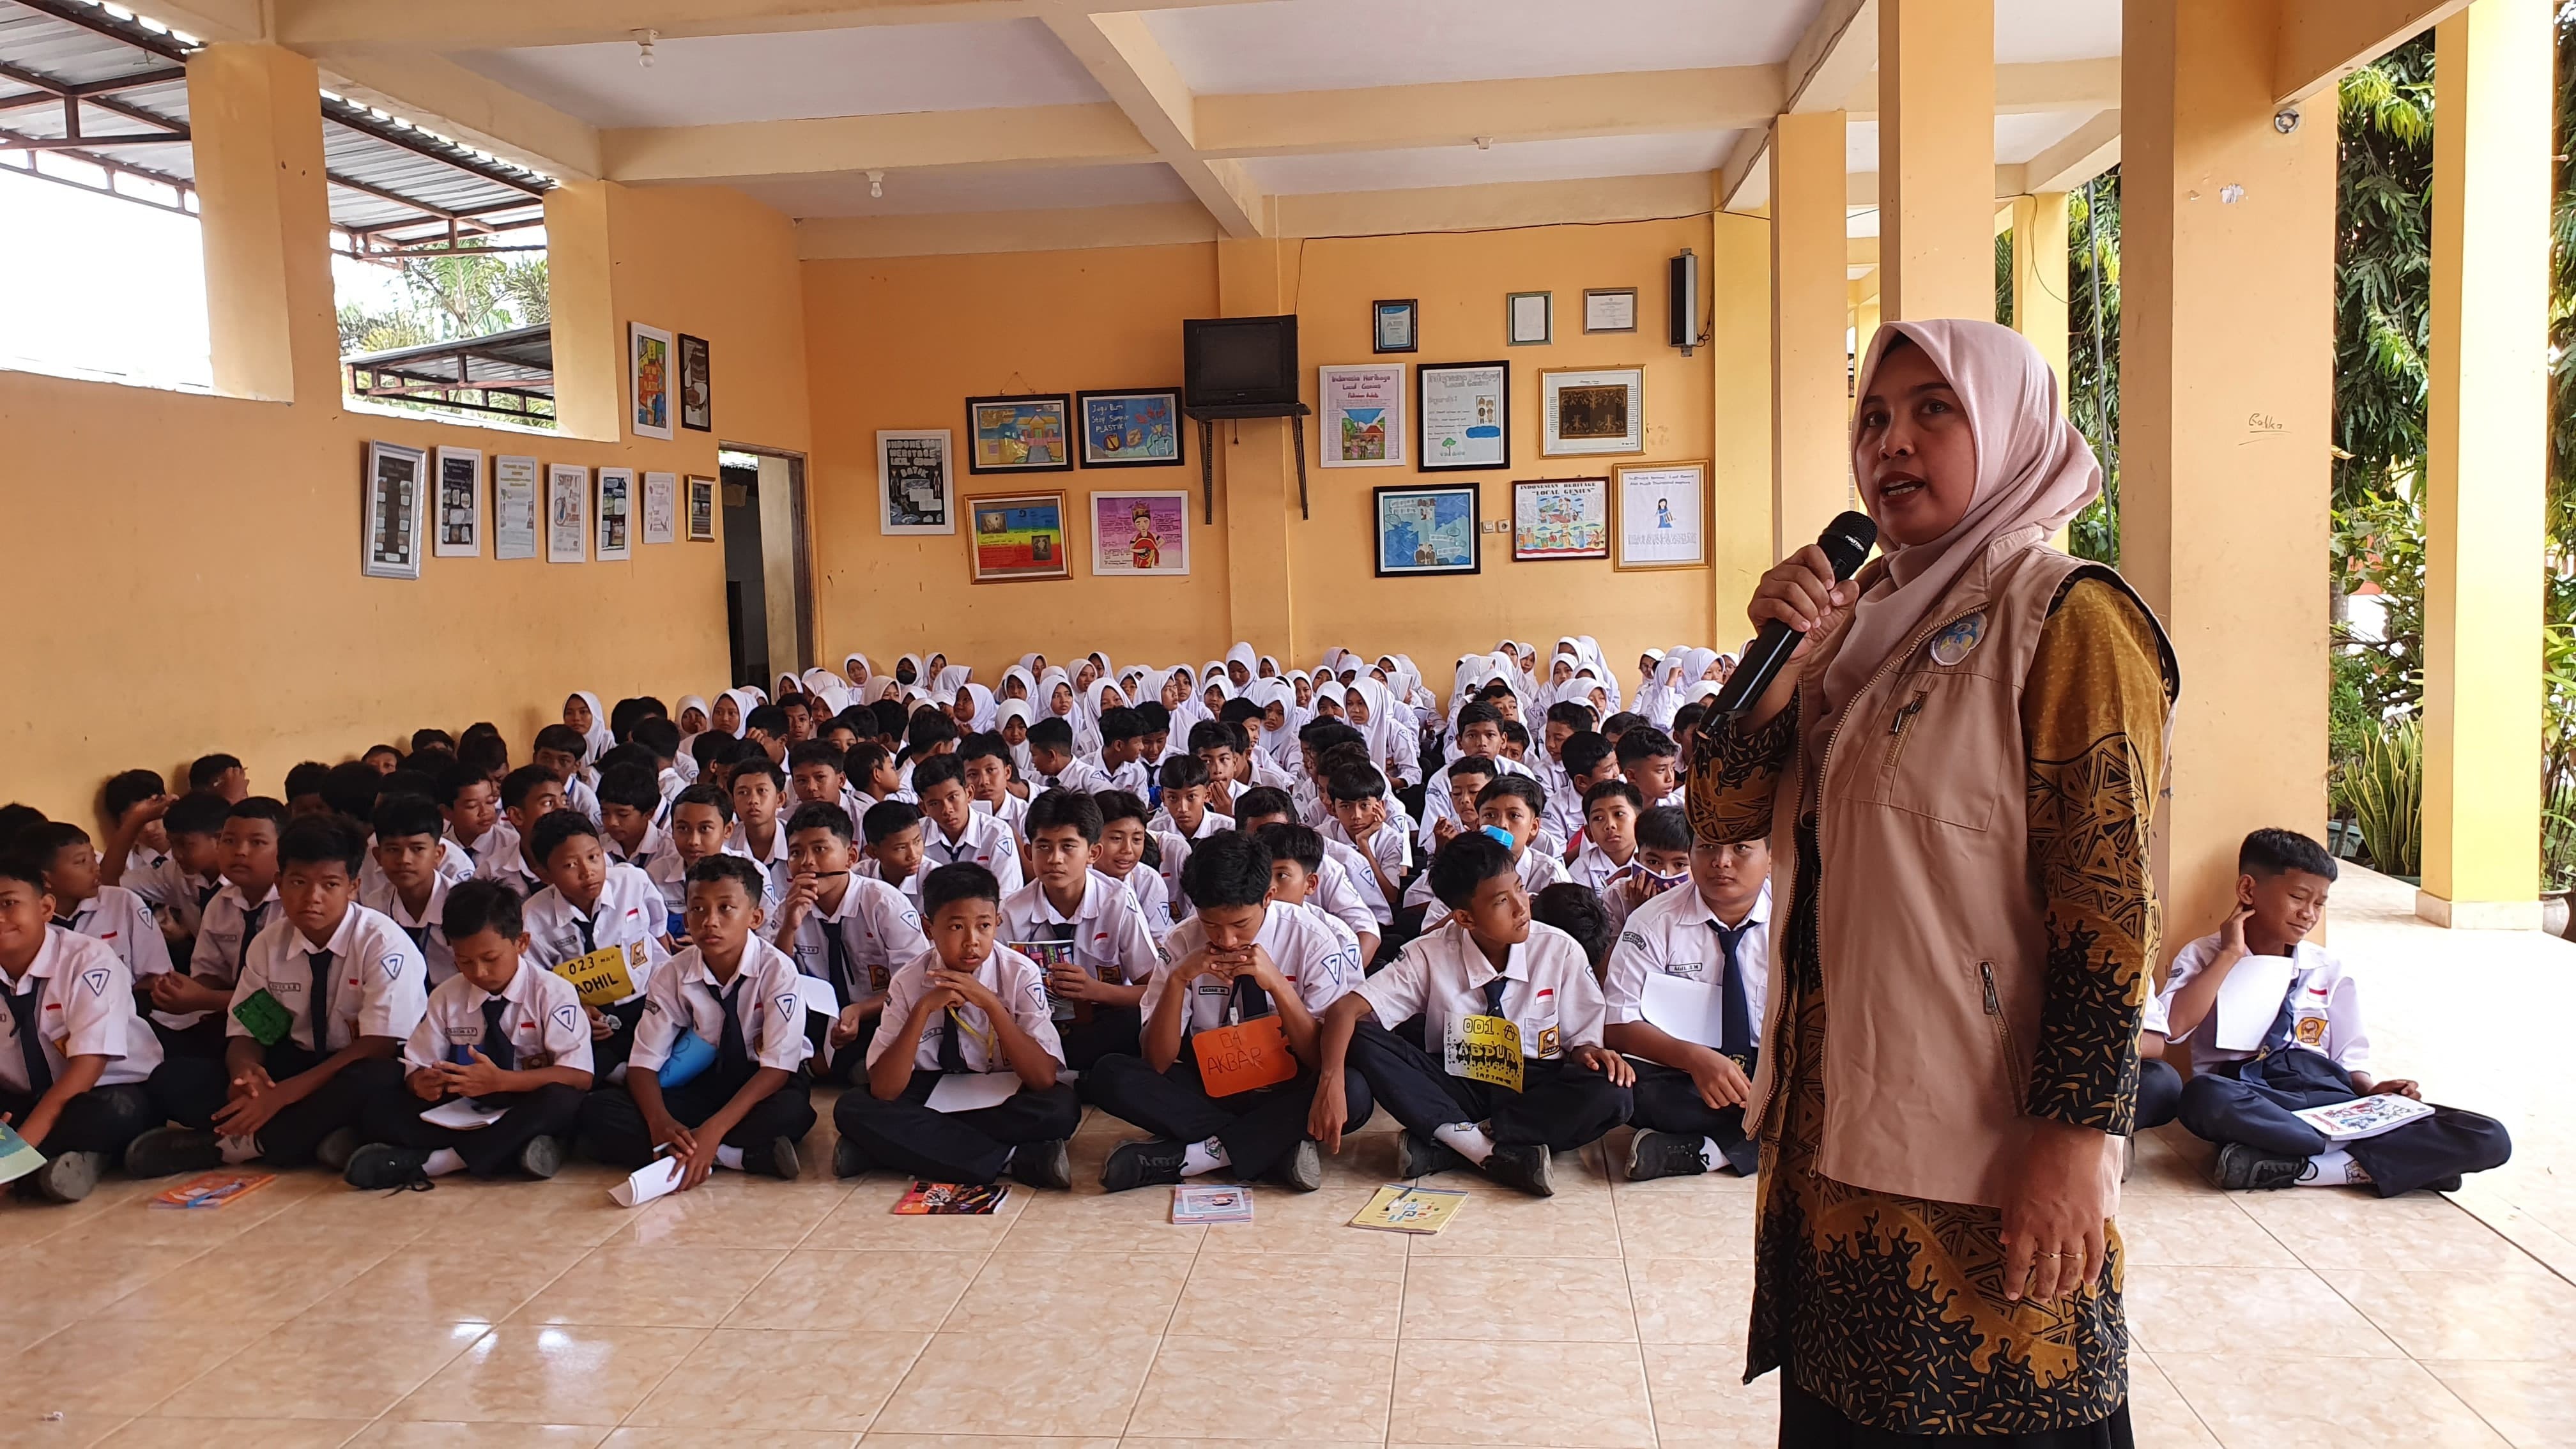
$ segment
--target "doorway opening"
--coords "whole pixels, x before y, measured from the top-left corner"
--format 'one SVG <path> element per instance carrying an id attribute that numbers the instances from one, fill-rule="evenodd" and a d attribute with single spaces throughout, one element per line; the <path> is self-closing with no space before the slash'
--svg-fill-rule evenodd
<path id="1" fill-rule="evenodd" d="M 807 546 L 805 460 L 801 454 L 726 443 L 719 456 L 727 623 L 732 683 L 770 689 L 779 673 L 798 672 L 813 666 L 810 560 Z"/>

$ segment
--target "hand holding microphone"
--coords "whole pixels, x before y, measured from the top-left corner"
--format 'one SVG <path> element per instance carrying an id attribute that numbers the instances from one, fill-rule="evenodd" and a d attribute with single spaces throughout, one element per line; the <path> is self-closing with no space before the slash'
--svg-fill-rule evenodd
<path id="1" fill-rule="evenodd" d="M 1877 527 L 1865 513 L 1845 512 L 1829 523 L 1817 543 L 1800 549 L 1764 575 L 1748 607 L 1748 616 L 1758 627 L 1757 636 L 1711 707 L 1712 714 L 1737 716 L 1740 728 L 1758 727 L 1786 708 L 1803 668 L 1790 668 L 1842 628 L 1859 593 L 1848 584 L 1876 541 Z"/>

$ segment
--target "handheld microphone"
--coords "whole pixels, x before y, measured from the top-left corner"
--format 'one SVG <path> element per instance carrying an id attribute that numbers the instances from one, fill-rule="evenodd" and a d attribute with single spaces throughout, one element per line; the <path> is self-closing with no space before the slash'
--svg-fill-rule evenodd
<path id="1" fill-rule="evenodd" d="M 1749 708 L 1765 694 L 1805 634 L 1778 620 L 1767 621 L 1747 649 L 1737 669 L 1711 705 L 1712 714 L 1737 715 Z M 1818 537 L 1818 546 L 1830 561 L 1836 583 L 1849 580 L 1859 569 L 1878 538 L 1875 522 L 1863 512 L 1847 511 L 1837 516 Z"/>

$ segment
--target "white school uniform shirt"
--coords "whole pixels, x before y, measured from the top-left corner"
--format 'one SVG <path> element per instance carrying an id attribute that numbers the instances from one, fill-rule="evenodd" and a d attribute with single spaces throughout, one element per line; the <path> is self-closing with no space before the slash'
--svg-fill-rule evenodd
<path id="1" fill-rule="evenodd" d="M 339 1051 L 361 1037 L 407 1038 L 418 1025 L 426 1009 L 427 982 L 424 956 L 410 938 L 385 915 L 353 902 L 324 947 L 317 947 L 283 915 L 254 939 L 247 964 L 234 985 L 233 1007 L 262 989 L 294 1015 L 290 1038 L 319 1054 Z M 323 1031 L 316 1033 L 310 953 L 319 948 L 332 952 L 321 1010 Z M 237 1017 L 227 1012 L 227 1036 L 247 1037 L 251 1034 Z"/>
<path id="2" fill-rule="evenodd" d="M 1650 971 L 1722 988 L 1726 954 L 1715 930 L 1716 919 L 1695 885 L 1686 882 L 1654 898 L 1626 917 L 1608 960 L 1603 985 L 1607 1023 L 1635 1022 L 1643 1018 L 1641 1000 Z M 1738 939 L 1736 959 L 1757 1048 L 1764 1020 L 1768 980 L 1767 936 L 1772 907 L 1771 891 L 1766 883 L 1745 919 L 1753 926 Z"/>
<path id="3" fill-rule="evenodd" d="M 124 886 L 177 927 L 183 936 L 195 937 L 200 927 L 205 907 L 225 884 L 219 873 L 196 877 L 185 871 L 174 857 L 163 857 L 158 864 L 140 872 L 129 870 L 123 877 Z"/>
<path id="4" fill-rule="evenodd" d="M 921 886 L 925 870 L 916 870 L 895 888 L 905 897 L 918 916 L 921 906 Z M 883 875 L 879 863 L 873 859 L 860 859 L 853 867 L 853 874 L 883 883 Z"/>
<path id="5" fill-rule="evenodd" d="M 1123 884 L 1096 870 L 1087 872 L 1082 895 L 1070 917 L 1058 911 L 1046 897 L 1043 882 L 1032 881 L 1003 899 L 1001 940 L 1012 945 L 1062 939 L 1071 941 L 1074 962 L 1095 979 L 1113 985 L 1140 985 L 1161 962 L 1160 950 L 1135 897 Z"/>
<path id="6" fill-rule="evenodd" d="M 1010 828 L 1015 841 L 1027 839 L 1025 821 L 1030 802 L 1026 799 L 1006 792 L 1004 800 L 999 806 L 980 800 L 971 801 L 970 809 L 1000 819 Z M 926 828 L 936 829 L 925 821 Z"/>
<path id="7" fill-rule="evenodd" d="M 1392 904 L 1388 901 L 1367 859 L 1351 846 L 1331 837 L 1322 839 L 1324 853 L 1314 904 L 1345 922 L 1356 934 L 1384 935 L 1381 928 L 1393 922 Z"/>
<path id="8" fill-rule="evenodd" d="M 428 984 L 433 990 L 457 974 L 452 948 L 443 929 L 444 905 L 453 884 L 443 875 L 434 875 L 423 909 L 416 917 L 404 907 L 398 890 L 387 880 L 371 890 L 361 887 L 359 903 L 386 916 L 413 941 L 424 957 Z"/>
<path id="9" fill-rule="evenodd" d="M 1527 893 L 1534 897 L 1548 886 L 1569 880 L 1565 866 L 1548 846 L 1547 839 L 1542 833 L 1523 851 L 1515 869 Z M 1432 893 L 1430 872 L 1426 870 L 1420 874 L 1406 894 L 1406 904 L 1425 906 L 1422 929 L 1427 931 L 1446 920 L 1452 912 Z"/>
<path id="10" fill-rule="evenodd" d="M 668 957 L 659 940 L 667 925 L 665 905 L 659 888 L 640 868 L 613 864 L 608 867 L 598 897 L 590 913 L 579 912 L 557 887 L 547 887 L 525 902 L 523 913 L 530 944 L 527 957 L 546 970 L 605 946 L 627 947 L 627 967 L 637 990 L 620 999 L 621 1004 L 647 992 L 652 974 Z"/>
<path id="11" fill-rule="evenodd" d="M 804 1028 L 805 1008 L 797 995 L 795 961 L 755 934 L 746 943 L 733 985 L 738 1019 L 753 1067 L 795 1071 L 812 1052 Z M 654 976 L 636 1027 L 629 1062 L 630 1070 L 660 1070 L 684 1031 L 713 1046 L 721 1044 L 724 1014 L 716 977 L 694 945 L 673 956 Z"/>
<path id="12" fill-rule="evenodd" d="M 1309 1010 L 1317 1016 L 1359 984 L 1364 969 L 1355 942 L 1342 935 L 1338 921 L 1316 909 L 1269 902 L 1256 939 Z M 1183 1035 L 1226 1025 L 1234 998 L 1234 984 L 1213 975 L 1202 975 L 1188 983 L 1189 999 L 1183 1014 Z M 1172 966 L 1206 946 L 1205 926 L 1195 916 L 1173 929 L 1164 942 L 1165 964 L 1153 974 L 1140 1008 L 1150 1019 L 1164 993 L 1172 987 Z"/>
<path id="13" fill-rule="evenodd" d="M 506 819 L 496 819 L 494 825 L 468 846 L 457 840 L 451 827 L 442 837 L 465 851 L 472 863 L 472 876 L 479 878 L 492 878 L 491 870 L 496 860 L 515 857 L 518 850 L 518 834 Z"/>
<path id="14" fill-rule="evenodd" d="M 1437 843 L 1433 835 L 1433 824 L 1443 818 L 1457 823 L 1458 817 L 1450 799 L 1449 785 L 1450 767 L 1445 766 L 1432 775 L 1425 785 L 1423 818 L 1416 824 L 1415 833 L 1425 861 L 1436 851 Z M 1505 756 L 1497 755 L 1488 761 L 1498 777 L 1504 775 L 1535 776 L 1528 767 Z"/>
<path id="15" fill-rule="evenodd" d="M 1209 807 L 1203 810 L 1198 826 L 1193 831 L 1183 832 L 1167 809 L 1158 809 L 1146 824 L 1149 831 L 1186 842 L 1200 840 L 1233 828 L 1231 818 Z"/>
<path id="16" fill-rule="evenodd" d="M 1251 778 L 1247 788 L 1268 787 L 1288 791 L 1296 783 L 1293 776 L 1256 743 L 1249 757 Z"/>
<path id="17" fill-rule="evenodd" d="M 14 981 L 0 973 L 0 990 L 19 997 L 36 995 L 35 1029 L 40 1049 L 56 1081 L 62 1080 L 71 1058 L 97 1055 L 107 1058 L 98 1086 L 140 1083 L 159 1065 L 163 1054 L 157 1036 L 135 1009 L 132 979 L 122 959 L 104 941 L 48 925 L 45 941 L 25 972 Z M 23 1094 L 32 1090 L 14 1011 L 0 1011 L 0 1087 Z"/>
<path id="18" fill-rule="evenodd" d="M 2292 1011 L 2290 1044 L 2323 1054 L 2349 1074 L 2370 1069 L 2370 1046 L 2358 1000 L 2358 984 L 2334 953 L 2304 940 L 2294 948 L 2295 973 L 2285 999 Z M 2214 933 L 2189 943 L 2176 955 L 2165 988 L 2145 1006 L 2141 1029 L 2169 1036 L 2170 1006 L 2182 988 L 2217 957 L 2221 938 Z M 2256 1055 L 2251 1050 L 2222 1050 L 2216 1046 L 2217 1012 L 2214 1007 L 2189 1037 L 2195 1074 Z"/>
<path id="19" fill-rule="evenodd" d="M 589 772 L 577 771 L 573 777 L 564 783 L 567 808 L 577 810 L 596 825 L 600 822 L 600 806 L 596 793 L 587 776 Z"/>
<path id="20" fill-rule="evenodd" d="M 1065 1055 L 1044 987 L 1044 973 L 1032 959 L 997 942 L 975 972 L 976 978 L 996 995 L 1018 1027 L 1061 1066 Z M 881 1022 L 869 1046 L 867 1065 L 872 1068 L 908 1027 L 916 1003 L 931 990 L 926 973 L 937 952 L 927 951 L 895 971 Z M 1011 1071 L 989 1018 L 979 1007 L 960 1001 L 949 1008 L 959 1022 L 957 1034 L 961 1057 L 969 1073 Z M 912 1064 L 915 1071 L 940 1071 L 939 1050 L 944 1022 L 934 1019 L 922 1031 Z"/>
<path id="21" fill-rule="evenodd" d="M 1365 841 L 1354 840 L 1337 819 L 1330 818 L 1318 829 L 1328 843 L 1348 847 L 1364 859 L 1352 868 L 1355 880 L 1365 875 L 1374 883 L 1375 873 L 1366 869 L 1367 859 L 1373 858 L 1390 881 L 1401 883 L 1410 864 L 1411 834 L 1391 816 Z"/>
<path id="22" fill-rule="evenodd" d="M 660 823 L 648 821 L 647 828 L 636 849 L 629 853 L 611 836 L 603 830 L 600 840 L 604 853 L 611 862 L 645 868 L 658 856 L 675 853 L 667 829 Z"/>
<path id="23" fill-rule="evenodd" d="M 497 997 L 505 1002 L 499 1024 L 513 1050 L 518 1071 L 553 1065 L 585 1072 L 594 1070 L 593 1040 L 577 991 L 569 981 L 523 958 L 518 970 Z M 406 1071 L 427 1070 L 448 1060 L 454 1047 L 476 1047 L 491 1055 L 485 1040 L 484 1004 L 495 997 L 461 975 L 454 975 L 429 992 L 422 1020 L 406 1040 L 402 1055 Z"/>
<path id="24" fill-rule="evenodd" d="M 688 865 L 674 848 L 652 858 L 643 869 L 661 896 L 665 913 L 664 931 L 677 937 L 686 928 L 676 920 L 685 914 Z M 769 920 L 775 920 L 783 894 L 774 875 L 764 869 L 762 876 L 762 906 Z M 719 849 L 718 854 L 749 855 L 728 845 Z"/>
<path id="25" fill-rule="evenodd" d="M 1541 815 L 1541 826 L 1561 840 L 1574 840 L 1582 835 L 1586 822 L 1586 805 L 1583 793 L 1573 788 L 1569 782 L 1549 788 Z"/>
<path id="26" fill-rule="evenodd" d="M 1596 843 L 1587 838 L 1566 868 L 1568 878 L 1575 883 L 1584 885 L 1600 894 L 1606 894 L 1614 880 L 1629 869 L 1629 865 L 1615 861 Z M 1636 859 L 1632 850 L 1631 863 Z"/>
<path id="27" fill-rule="evenodd" d="M 1527 940 L 1511 947 L 1503 971 L 1502 1013 L 1518 1025 L 1526 1058 L 1553 1059 L 1578 1046 L 1600 1045 L 1605 1002 L 1584 950 L 1569 934 L 1533 920 Z M 1442 1043 L 1456 1018 L 1487 1013 L 1482 986 L 1498 974 L 1460 923 L 1419 935 L 1384 969 L 1356 987 L 1382 1024 L 1391 1027 L 1420 1014 L 1426 1043 Z"/>
<path id="28" fill-rule="evenodd" d="M 774 823 L 770 847 L 765 855 L 754 850 L 750 845 L 745 823 L 737 819 L 731 828 L 723 848 L 726 853 L 740 855 L 761 865 L 770 882 L 765 898 L 770 900 L 783 899 L 789 876 L 789 834 L 784 811 Z"/>
<path id="29" fill-rule="evenodd" d="M 545 883 L 527 863 L 521 839 L 517 832 L 505 822 L 494 827 L 493 836 L 509 830 L 506 850 L 496 846 L 490 854 L 478 857 L 476 878 L 496 881 L 509 885 L 525 899 L 545 888 Z"/>
<path id="30" fill-rule="evenodd" d="M 794 941 L 793 956 L 801 974 L 831 982 L 854 1000 L 887 991 L 894 969 L 929 949 L 916 903 L 894 887 L 853 870 L 837 908 L 827 912 L 818 901 L 802 916 Z M 846 983 L 834 982 L 828 936 L 837 932 L 848 955 L 852 979 Z"/>
<path id="31" fill-rule="evenodd" d="M 1312 828 L 1323 830 L 1333 822 L 1328 802 L 1321 788 L 1309 777 L 1301 774 L 1289 792 L 1293 808 L 1298 820 Z"/>
<path id="32" fill-rule="evenodd" d="M 655 823 L 666 823 L 671 806 L 678 794 L 683 793 L 694 780 L 694 773 L 684 773 L 676 764 L 662 767 L 657 772 L 657 789 L 660 802 L 654 813 Z"/>
<path id="33" fill-rule="evenodd" d="M 922 820 L 925 848 L 922 874 L 949 864 L 971 862 L 983 865 L 995 875 L 1005 898 L 1022 886 L 1023 878 L 1012 828 L 996 815 L 975 813 L 970 809 L 961 839 L 949 841 L 942 826 L 925 815 Z"/>
<path id="34" fill-rule="evenodd" d="M 273 884 L 258 904 L 252 906 L 239 886 L 228 881 L 205 908 L 189 966 L 190 974 L 212 984 L 229 986 L 237 980 L 252 938 L 283 918 L 282 903 Z M 185 1019 L 167 1022 L 176 1028 L 196 1019 L 197 1014 L 187 1014 Z"/>
<path id="35" fill-rule="evenodd" d="M 1052 774 L 1041 771 L 1032 771 L 1026 781 L 1033 795 L 1052 789 L 1066 789 L 1088 794 L 1113 788 L 1108 776 L 1093 762 L 1079 755 L 1069 758 L 1063 769 Z"/>
<path id="36" fill-rule="evenodd" d="M 469 852 L 442 833 L 438 838 L 442 854 L 435 871 L 443 880 L 453 883 L 473 878 L 480 865 Z M 379 887 L 385 883 L 385 874 L 374 857 L 375 835 L 369 834 L 358 877 L 358 885 L 362 901 L 371 887 Z"/>
<path id="37" fill-rule="evenodd" d="M 1174 925 L 1167 888 L 1160 872 L 1144 866 L 1140 860 L 1120 883 L 1134 896 L 1143 915 L 1147 929 L 1158 942 Z"/>
<path id="38" fill-rule="evenodd" d="M 136 892 L 117 886 L 100 885 L 93 896 L 76 907 L 69 917 L 70 930 L 108 946 L 135 979 L 166 973 L 172 969 L 167 943 L 146 902 Z"/>

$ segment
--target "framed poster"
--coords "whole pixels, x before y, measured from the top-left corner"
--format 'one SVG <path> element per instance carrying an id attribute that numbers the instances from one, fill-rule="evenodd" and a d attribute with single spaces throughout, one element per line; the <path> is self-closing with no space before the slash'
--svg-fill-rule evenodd
<path id="1" fill-rule="evenodd" d="M 1541 372 L 1541 453 L 1546 456 L 1583 456 L 1643 453 L 1643 367 L 1622 368 L 1553 370 Z"/>
<path id="2" fill-rule="evenodd" d="M 1092 575 L 1103 577 L 1186 576 L 1190 571 L 1187 513 L 1191 495 L 1186 491 L 1117 491 L 1090 494 L 1093 547 Z"/>
<path id="3" fill-rule="evenodd" d="M 1418 349 L 1418 299 L 1375 300 L 1372 304 L 1373 352 L 1378 353 L 1413 353 Z"/>
<path id="4" fill-rule="evenodd" d="M 635 475 L 632 469 L 602 467 L 597 470 L 597 558 L 602 561 L 631 560 Z"/>
<path id="5" fill-rule="evenodd" d="M 435 496 L 433 552 L 435 556 L 475 557 L 481 554 L 481 490 L 482 452 L 476 450 L 441 446 L 435 450 Z"/>
<path id="6" fill-rule="evenodd" d="M 504 560 L 531 559 L 537 556 L 539 473 L 538 461 L 533 457 L 502 455 L 493 459 L 493 557 Z"/>
<path id="7" fill-rule="evenodd" d="M 672 417 L 673 347 L 670 332 L 630 321 L 628 431 L 637 436 L 666 440 L 673 438 Z"/>
<path id="8" fill-rule="evenodd" d="M 1405 364 L 1390 364 L 1318 368 L 1321 467 L 1402 466 L 1406 461 Z"/>
<path id="9" fill-rule="evenodd" d="M 668 544 L 677 539 L 678 477 L 671 473 L 648 472 L 643 475 L 641 501 L 641 542 L 648 544 Z"/>
<path id="10" fill-rule="evenodd" d="M 427 456 L 422 449 L 372 441 L 366 447 L 362 572 L 366 577 L 419 579 Z"/>
<path id="11" fill-rule="evenodd" d="M 1506 299 L 1506 338 L 1508 346 L 1545 345 L 1552 341 L 1552 292 L 1534 292 L 1508 293 Z"/>
<path id="12" fill-rule="evenodd" d="M 974 498 L 964 504 L 971 516 L 970 557 L 975 583 L 1071 578 L 1069 548 L 1062 491 Z"/>
<path id="13" fill-rule="evenodd" d="M 1610 557 L 1609 480 L 1605 477 L 1515 481 L 1513 485 L 1513 558 L 1517 561 L 1604 559 Z"/>
<path id="14" fill-rule="evenodd" d="M 692 476 L 686 480 L 686 538 L 693 542 L 715 542 L 716 481 L 714 477 Z"/>
<path id="15" fill-rule="evenodd" d="M 1176 466 L 1183 462 L 1183 437 L 1178 389 L 1081 392 L 1077 398 L 1081 429 L 1081 463 L 1084 468 Z"/>
<path id="16" fill-rule="evenodd" d="M 1617 503 L 1615 567 L 1623 570 L 1705 566 L 1707 562 L 1708 465 L 1700 462 L 1647 465 L 1625 465 L 1615 468 Z"/>
<path id="17" fill-rule="evenodd" d="M 586 562 L 590 477 L 586 466 L 555 464 L 548 467 L 546 510 L 547 559 L 558 564 Z"/>
<path id="18" fill-rule="evenodd" d="M 1461 486 L 1375 488 L 1376 577 L 1479 573 L 1480 489 L 1472 484 Z"/>
<path id="19" fill-rule="evenodd" d="M 1584 293 L 1583 332 L 1588 333 L 1634 333 L 1637 329 L 1636 288 L 1616 288 L 1612 289 L 1586 289 Z"/>
<path id="20" fill-rule="evenodd" d="M 880 533 L 891 536 L 957 533 L 950 430 L 889 430 L 877 432 Z"/>
<path id="21" fill-rule="evenodd" d="M 1508 362 L 1421 364 L 1417 370 L 1417 410 L 1420 423 L 1419 469 L 1429 471 L 1509 467 L 1510 459 Z"/>
<path id="22" fill-rule="evenodd" d="M 1070 443 L 1071 397 L 1061 394 L 967 398 L 970 474 L 1071 470 L 1075 466 Z"/>
<path id="23" fill-rule="evenodd" d="M 676 339 L 679 368 L 679 421 L 682 428 L 704 432 L 712 430 L 711 409 L 711 370 L 709 346 L 704 339 L 681 333 Z"/>

